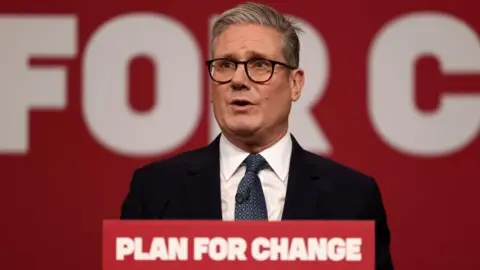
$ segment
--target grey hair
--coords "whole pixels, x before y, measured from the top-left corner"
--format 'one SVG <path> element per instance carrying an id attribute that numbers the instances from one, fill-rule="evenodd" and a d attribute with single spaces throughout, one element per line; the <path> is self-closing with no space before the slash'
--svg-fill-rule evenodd
<path id="1" fill-rule="evenodd" d="M 222 14 L 220 16 L 213 25 L 211 39 L 211 48 L 213 48 L 213 43 L 217 37 L 221 35 L 230 25 L 237 24 L 255 24 L 270 27 L 278 31 L 283 37 L 283 47 L 282 52 L 289 66 L 298 67 L 299 65 L 300 44 L 298 34 L 303 33 L 303 30 L 297 26 L 295 21 L 291 18 L 266 5 L 250 2 L 246 2 L 226 11 Z"/>

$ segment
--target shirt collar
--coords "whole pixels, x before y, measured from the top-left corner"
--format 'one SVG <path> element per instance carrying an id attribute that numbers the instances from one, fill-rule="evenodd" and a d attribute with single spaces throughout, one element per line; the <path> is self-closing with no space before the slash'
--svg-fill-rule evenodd
<path id="1" fill-rule="evenodd" d="M 260 153 L 268 163 L 270 167 L 276 174 L 281 181 L 285 181 L 288 175 L 292 146 L 290 134 L 288 131 L 278 142 Z M 228 181 L 240 166 L 245 159 L 249 154 L 231 143 L 225 136 L 221 136 L 220 141 L 220 147 L 221 171 L 225 179 Z"/>

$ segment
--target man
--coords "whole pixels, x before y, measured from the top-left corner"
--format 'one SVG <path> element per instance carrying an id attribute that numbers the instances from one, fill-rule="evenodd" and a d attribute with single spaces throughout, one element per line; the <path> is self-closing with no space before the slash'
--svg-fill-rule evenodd
<path id="1" fill-rule="evenodd" d="M 212 41 L 212 60 L 206 61 L 212 84 L 211 101 L 216 119 L 222 132 L 212 143 L 205 147 L 181 154 L 175 157 L 147 165 L 135 171 L 129 192 L 122 206 L 121 219 L 220 219 L 227 220 L 260 219 L 271 221 L 293 219 L 350 219 L 354 220 L 367 219 L 376 221 L 376 269 L 386 270 L 393 269 L 389 248 L 390 234 L 380 192 L 374 179 L 337 163 L 304 150 L 288 131 L 288 120 L 291 104 L 300 98 L 304 80 L 304 73 L 299 67 L 299 40 L 297 34 L 300 30 L 292 22 L 268 6 L 257 4 L 247 3 L 226 11 L 213 26 Z"/>

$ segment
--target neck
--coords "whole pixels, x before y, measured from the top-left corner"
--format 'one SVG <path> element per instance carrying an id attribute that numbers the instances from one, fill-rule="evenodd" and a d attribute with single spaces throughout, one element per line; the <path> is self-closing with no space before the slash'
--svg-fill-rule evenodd
<path id="1" fill-rule="evenodd" d="M 277 142 L 282 138 L 283 138 L 288 131 L 288 127 L 283 127 L 276 132 L 267 134 L 263 136 L 259 135 L 244 137 L 233 134 L 226 132 L 221 133 L 233 144 L 244 151 L 251 153 L 259 153 L 275 144 Z"/>

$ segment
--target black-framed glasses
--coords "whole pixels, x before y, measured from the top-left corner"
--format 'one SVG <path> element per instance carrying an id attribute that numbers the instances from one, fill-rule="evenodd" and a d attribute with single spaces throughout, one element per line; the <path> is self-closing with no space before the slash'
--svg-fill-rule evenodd
<path id="1" fill-rule="evenodd" d="M 264 83 L 268 81 L 272 78 L 274 71 L 276 65 L 280 65 L 292 70 L 296 68 L 284 63 L 276 61 L 263 58 L 253 58 L 246 61 L 239 61 L 233 60 L 229 58 L 219 58 L 206 61 L 206 64 L 208 68 L 209 74 L 212 80 L 219 83 L 226 83 L 230 82 L 234 75 L 237 69 L 239 64 L 243 64 L 248 78 L 254 82 L 259 83 Z"/>

